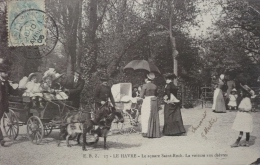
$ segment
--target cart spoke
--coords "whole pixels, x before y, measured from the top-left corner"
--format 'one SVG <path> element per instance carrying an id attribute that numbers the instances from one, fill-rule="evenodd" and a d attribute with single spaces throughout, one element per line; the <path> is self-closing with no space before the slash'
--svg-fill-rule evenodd
<path id="1" fill-rule="evenodd" d="M 39 135 L 41 138 L 42 134 L 38 131 L 36 132 L 38 136 Z"/>
<path id="2" fill-rule="evenodd" d="M 14 136 L 17 134 L 16 130 L 13 126 L 13 130 Z"/>
<path id="3" fill-rule="evenodd" d="M 10 137 L 12 137 L 13 130 L 11 126 L 10 128 L 10 135 L 9 133 Z"/>
<path id="4" fill-rule="evenodd" d="M 8 134 L 10 130 L 10 126 L 6 132 Z"/>

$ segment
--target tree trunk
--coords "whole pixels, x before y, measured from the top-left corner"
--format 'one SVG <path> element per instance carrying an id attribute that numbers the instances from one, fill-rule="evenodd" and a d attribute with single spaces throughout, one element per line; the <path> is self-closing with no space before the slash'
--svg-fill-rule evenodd
<path id="1" fill-rule="evenodd" d="M 176 49 L 176 44 L 175 37 L 173 37 L 172 30 L 172 7 L 171 0 L 168 0 L 169 14 L 169 33 L 172 49 L 173 65 L 173 72 L 177 77 L 178 75 L 178 64 L 176 58 L 178 54 L 178 51 Z M 175 85 L 177 85 L 177 79 L 175 79 L 174 82 Z"/>
<path id="2" fill-rule="evenodd" d="M 116 26 L 116 37 L 115 41 L 117 46 L 116 49 L 116 58 L 114 58 L 108 67 L 108 71 L 109 75 L 113 77 L 114 76 L 119 72 L 117 72 L 118 66 L 118 61 L 121 57 L 122 53 L 124 52 L 125 46 L 125 41 L 123 31 L 124 33 L 125 16 L 126 18 L 125 11 L 127 8 L 127 0 L 122 0 L 120 1 L 119 2 L 119 11 L 117 14 L 117 21 L 118 19 Z"/>
<path id="3" fill-rule="evenodd" d="M 84 0 L 80 0 L 79 5 L 79 16 L 78 31 L 78 43 L 79 45 L 77 55 L 77 61 L 76 65 L 78 69 L 80 67 L 80 63 L 82 58 L 83 50 L 83 43 L 82 28 L 82 7 L 83 3 L 81 2 Z"/>

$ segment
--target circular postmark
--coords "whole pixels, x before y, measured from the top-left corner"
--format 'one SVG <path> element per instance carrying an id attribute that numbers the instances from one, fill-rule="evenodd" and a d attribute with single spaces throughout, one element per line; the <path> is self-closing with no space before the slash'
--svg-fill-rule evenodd
<path id="1" fill-rule="evenodd" d="M 24 46 L 15 47 L 15 51 L 12 53 L 18 53 L 16 51 L 23 52 L 25 58 L 36 59 L 44 57 L 50 54 L 57 44 L 59 35 L 58 30 L 56 23 L 52 17 L 47 13 L 41 10 L 35 9 L 28 9 L 30 10 L 25 10 L 17 15 L 13 20 L 10 25 L 10 31 L 14 33 L 12 33 L 13 38 L 10 41 L 18 42 Z M 10 47 L 14 46 L 12 42 L 10 42 Z"/>

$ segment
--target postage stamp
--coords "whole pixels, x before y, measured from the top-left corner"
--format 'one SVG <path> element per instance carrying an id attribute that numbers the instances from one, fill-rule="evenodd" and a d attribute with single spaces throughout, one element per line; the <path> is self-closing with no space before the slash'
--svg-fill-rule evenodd
<path id="1" fill-rule="evenodd" d="M 22 0 L 18 1 L 14 0 L 8 0 L 7 3 L 7 11 L 8 33 L 8 46 L 10 47 L 23 46 L 34 46 L 45 45 L 46 43 L 46 32 L 45 23 L 46 19 L 45 10 L 45 1 L 43 0 Z"/>

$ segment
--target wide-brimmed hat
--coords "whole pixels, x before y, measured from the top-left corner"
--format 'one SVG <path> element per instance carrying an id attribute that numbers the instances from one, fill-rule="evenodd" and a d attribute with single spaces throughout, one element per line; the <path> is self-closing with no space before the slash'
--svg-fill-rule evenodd
<path id="1" fill-rule="evenodd" d="M 56 73 L 53 79 L 53 81 L 55 81 L 62 77 L 63 75 L 64 77 L 64 73 L 61 74 L 57 73 Z"/>
<path id="2" fill-rule="evenodd" d="M 151 72 L 148 74 L 147 73 L 147 78 L 151 80 L 154 80 L 155 78 L 155 74 Z"/>
<path id="3" fill-rule="evenodd" d="M 42 79 L 45 80 L 48 78 L 51 78 L 52 82 L 53 81 L 55 76 L 52 74 L 47 74 L 43 76 Z"/>
<path id="4" fill-rule="evenodd" d="M 36 73 L 30 73 L 28 77 L 28 81 L 32 81 L 30 80 L 35 76 L 37 76 Z"/>
<path id="5" fill-rule="evenodd" d="M 173 73 L 167 73 L 163 75 L 165 76 L 164 77 L 167 79 L 174 79 L 178 77 Z"/>
<path id="6" fill-rule="evenodd" d="M 238 91 L 234 88 L 230 91 L 232 92 L 236 92 Z"/>
<path id="7" fill-rule="evenodd" d="M 241 88 L 242 86 L 243 91 L 247 92 L 248 93 L 252 96 L 256 95 L 255 94 L 255 93 L 249 86 L 240 84 Z"/>

